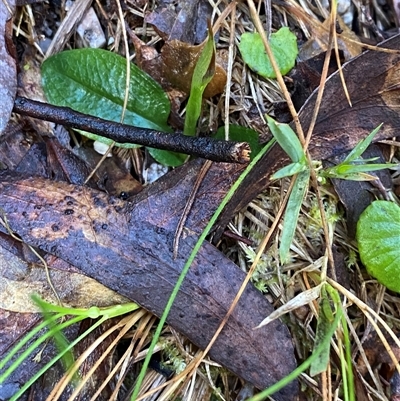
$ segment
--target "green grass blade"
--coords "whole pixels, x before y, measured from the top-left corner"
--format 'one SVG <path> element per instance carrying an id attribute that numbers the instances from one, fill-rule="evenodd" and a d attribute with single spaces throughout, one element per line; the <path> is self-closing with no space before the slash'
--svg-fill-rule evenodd
<path id="1" fill-rule="evenodd" d="M 330 343 L 331 338 L 335 332 L 339 322 L 342 316 L 342 308 L 339 308 L 336 313 L 334 319 L 332 323 L 328 328 L 326 332 L 326 336 L 313 351 L 312 355 L 306 360 L 297 368 L 291 373 L 273 385 L 261 392 L 255 396 L 250 398 L 246 401 L 261 401 L 272 395 L 283 388 L 298 377 L 299 377 L 301 373 L 305 372 L 326 348 Z"/>
<path id="2" fill-rule="evenodd" d="M 41 324 L 34 330 L 28 334 L 28 340 L 24 340 L 17 344 L 12 351 L 11 357 L 7 356 L 8 360 L 2 362 L 7 363 L 23 345 L 39 331 L 48 325 L 49 320 L 54 321 L 66 315 L 76 315 L 75 317 L 61 324 L 51 327 L 50 330 L 38 339 L 10 366 L 6 372 L 0 376 L 0 382 L 4 381 L 36 348 L 50 337 L 54 336 L 55 332 L 60 332 L 71 325 L 79 322 L 87 318 L 95 318 L 102 317 L 77 338 L 67 345 L 52 359 L 35 374 L 9 401 L 17 400 L 37 379 L 66 354 L 71 352 L 72 348 L 84 338 L 108 319 L 129 313 L 139 308 L 138 304 L 132 303 L 103 308 L 92 307 L 86 310 L 86 315 L 83 313 L 85 309 L 65 308 L 55 305 L 49 304 L 37 297 L 40 303 L 45 304 L 48 310 L 55 310 L 63 309 L 67 313 L 52 316 Z"/>
<path id="3" fill-rule="evenodd" d="M 187 135 L 192 136 L 196 134 L 196 125 L 201 112 L 203 96 L 204 91 L 214 75 L 215 71 L 215 45 L 211 26 L 209 26 L 208 37 L 203 49 L 196 64 L 193 74 L 190 93 L 186 109 L 186 113 L 184 129 L 184 134 Z"/>
<path id="4" fill-rule="evenodd" d="M 72 351 L 63 352 L 66 348 L 68 350 L 69 342 L 65 336 L 62 331 L 58 330 L 57 324 L 55 321 L 51 320 L 52 316 L 52 305 L 42 300 L 37 296 L 33 296 L 34 301 L 39 307 L 44 318 L 50 333 L 52 333 L 53 340 L 57 349 L 59 353 L 63 353 L 61 360 L 64 370 L 66 371 L 74 364 L 75 360 Z M 73 379 L 74 383 L 78 381 L 79 377 L 75 376 Z"/>
<path id="5" fill-rule="evenodd" d="M 322 342 L 326 345 L 319 355 L 319 357 L 315 359 L 310 368 L 310 375 L 314 376 L 323 372 L 326 371 L 329 362 L 330 352 L 330 342 L 325 341 L 328 332 L 331 325 L 334 320 L 334 316 L 331 308 L 330 301 L 327 295 L 326 286 L 324 286 L 321 291 L 321 295 L 319 303 L 319 312 L 316 331 L 314 349 L 319 347 Z"/>
<path id="6" fill-rule="evenodd" d="M 22 348 L 40 331 L 46 327 L 47 323 L 48 322 L 42 322 L 28 333 L 22 340 L 17 343 L 15 347 L 0 361 L 0 369 L 3 369 L 6 364 L 12 359 L 14 355 L 16 355 L 18 351 Z M 0 375 L 0 383 L 3 382 L 6 378 L 5 373 L 4 373 Z M 60 314 L 52 317 L 53 320 L 57 320 L 63 316 L 64 315 Z"/>
<path id="7" fill-rule="evenodd" d="M 46 313 L 54 313 L 56 312 L 65 315 L 70 315 L 77 316 L 82 315 L 86 317 L 89 315 L 93 318 L 96 318 L 100 316 L 100 309 L 97 307 L 92 307 L 89 309 L 74 308 L 66 307 L 49 303 L 45 301 L 35 294 L 34 293 L 31 297 L 33 301 L 37 304 L 40 309 Z"/>
<path id="8" fill-rule="evenodd" d="M 48 369 L 61 358 L 68 354 L 75 344 L 76 344 L 105 320 L 131 312 L 139 308 L 137 304 L 131 303 L 104 308 L 92 307 L 88 309 L 68 308 L 48 303 L 42 300 L 37 296 L 31 296 L 34 300 L 45 312 L 45 320 L 28 333 L 0 362 L 0 369 L 3 369 L 10 360 L 32 339 L 42 330 L 48 326 L 49 330 L 33 342 L 0 376 L 0 383 L 4 382 L 10 374 L 12 374 L 35 349 L 48 339 L 52 337 L 57 337 L 66 328 L 87 318 L 97 319 L 101 316 L 103 317 L 71 344 L 64 342 L 59 348 L 59 354 L 57 355 L 43 367 L 15 394 L 11 400 L 17 399 Z M 55 325 L 56 321 L 67 315 L 71 315 L 75 317 L 65 322 Z M 74 361 L 70 359 L 66 366 L 71 366 Z M 59 312 L 53 315 L 54 312 Z"/>
<path id="9" fill-rule="evenodd" d="M 292 243 L 296 228 L 301 205 L 308 188 L 310 175 L 310 171 L 308 170 L 303 171 L 298 174 L 288 201 L 287 207 L 285 212 L 280 246 L 279 251 L 281 263 L 283 264 L 287 261 L 291 244 Z"/>
<path id="10" fill-rule="evenodd" d="M 343 384 L 345 396 L 345 401 L 356 401 L 355 394 L 354 379 L 352 358 L 351 353 L 351 346 L 349 333 L 347 324 L 344 312 L 342 312 L 342 322 L 344 342 L 345 358 L 345 366 L 342 366 L 342 370 Z M 343 309 L 342 305 L 339 306 Z"/>
<path id="11" fill-rule="evenodd" d="M 379 131 L 383 124 L 381 124 L 373 130 L 369 135 L 358 143 L 355 147 L 347 156 L 343 163 L 348 163 L 357 159 L 361 157 L 361 156 L 367 148 L 371 143 L 373 139 Z"/>
<path id="12" fill-rule="evenodd" d="M 84 316 L 78 316 L 74 318 L 57 326 L 56 328 L 53 328 L 44 334 L 31 344 L 12 364 L 0 377 L 0 383 L 4 381 L 7 377 L 19 367 L 22 363 L 35 349 L 49 338 L 53 336 L 56 330 L 58 331 L 62 330 L 67 327 L 84 319 Z M 13 348 L 13 354 L 15 355 L 16 351 Z M 19 343 L 16 348 L 20 349 Z M 44 322 L 46 327 L 48 322 Z"/>
<path id="13" fill-rule="evenodd" d="M 104 321 L 108 319 L 103 317 L 68 345 L 68 347 L 61 352 L 52 359 L 44 366 L 16 393 L 13 396 L 9 401 L 17 401 L 22 394 L 39 378 L 52 366 L 59 360 L 63 357 L 65 353 L 70 352 L 74 346 L 104 322 Z M 77 316 L 77 317 L 65 323 L 68 323 L 68 326 L 73 324 L 85 318 L 81 316 Z M 60 326 L 60 331 L 66 327 L 64 324 Z"/>
<path id="14" fill-rule="evenodd" d="M 145 376 L 148 365 L 154 349 L 157 343 L 166 320 L 172 305 L 187 273 L 202 244 L 224 208 L 236 191 L 241 183 L 255 165 L 270 148 L 276 142 L 272 139 L 257 155 L 246 168 L 237 180 L 232 186 L 211 218 L 195 245 L 177 281 L 166 306 L 163 314 L 161 317 L 149 348 L 141 370 L 136 382 L 134 390 L 130 400 L 135 401 L 140 390 L 141 385 Z"/>
<path id="15" fill-rule="evenodd" d="M 272 175 L 271 179 L 273 180 L 282 178 L 292 176 L 301 172 L 307 169 L 308 168 L 306 164 L 297 162 L 296 163 L 292 163 L 282 168 Z"/>
<path id="16" fill-rule="evenodd" d="M 396 167 L 399 165 L 393 163 L 381 164 L 345 164 L 341 163 L 342 164 L 326 169 L 320 173 L 320 175 L 327 178 L 344 179 L 346 180 L 363 181 L 375 180 L 377 178 L 372 175 L 364 173 Z"/>

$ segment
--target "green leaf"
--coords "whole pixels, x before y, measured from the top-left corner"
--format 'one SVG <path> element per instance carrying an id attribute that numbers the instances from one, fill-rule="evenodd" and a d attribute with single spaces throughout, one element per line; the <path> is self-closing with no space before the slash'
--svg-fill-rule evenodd
<path id="1" fill-rule="evenodd" d="M 328 168 L 320 172 L 320 175 L 327 178 L 332 178 L 349 180 L 358 181 L 367 181 L 376 180 L 376 176 L 366 173 L 390 168 L 398 166 L 399 165 L 391 163 L 381 164 L 344 164 L 342 163 L 336 166 Z"/>
<path id="2" fill-rule="evenodd" d="M 379 158 L 362 159 L 361 156 L 370 144 L 382 125 L 381 124 L 376 128 L 364 139 L 360 141 L 341 163 L 336 166 L 325 169 L 318 174 L 322 177 L 360 181 L 368 181 L 375 180 L 376 177 L 366 173 L 370 172 L 398 166 L 398 164 L 393 164 L 389 163 L 385 164 L 378 164 L 368 163 L 378 159 Z"/>
<path id="3" fill-rule="evenodd" d="M 309 168 L 307 170 L 300 172 L 297 176 L 290 195 L 286 209 L 284 219 L 279 251 L 281 263 L 285 263 L 287 261 L 291 243 L 292 243 L 296 228 L 300 209 L 303 199 L 308 189 L 310 174 Z"/>
<path id="4" fill-rule="evenodd" d="M 49 101 L 55 105 L 69 107 L 80 112 L 96 116 L 105 119 L 120 122 L 124 103 L 126 80 L 126 59 L 111 52 L 99 49 L 80 49 L 62 52 L 45 60 L 42 66 L 42 82 L 44 91 Z M 167 96 L 158 83 L 135 65 L 131 63 L 130 70 L 129 96 L 124 118 L 125 124 L 168 132 L 172 131 L 167 125 L 167 120 L 170 113 L 170 104 Z M 97 135 L 90 134 L 91 139 L 100 139 Z M 106 143 L 111 140 L 102 141 Z"/>
<path id="5" fill-rule="evenodd" d="M 245 33 L 242 34 L 239 46 L 240 51 L 245 62 L 253 71 L 266 78 L 277 78 L 265 50 L 261 37 L 258 33 Z M 287 74 L 293 67 L 298 53 L 297 41 L 296 37 L 286 26 L 271 35 L 270 40 L 270 46 L 280 71 L 283 75 Z"/>
<path id="6" fill-rule="evenodd" d="M 50 102 L 57 105 L 69 107 L 80 112 L 120 123 L 124 103 L 126 79 L 126 59 L 111 52 L 99 49 L 82 49 L 62 52 L 45 60 L 42 66 L 42 81 L 45 94 Z M 130 81 L 128 102 L 124 117 L 125 124 L 168 132 L 173 132 L 166 123 L 170 113 L 170 101 L 158 83 L 132 63 L 130 69 Z M 149 152 L 156 161 L 164 165 L 176 167 L 180 165 L 186 160 L 186 155 L 158 149 L 149 149 Z M 113 141 L 95 134 L 79 131 L 88 138 L 111 145 Z M 116 143 L 115 146 L 123 148 L 135 148 L 139 145 L 127 143 Z"/>
<path id="7" fill-rule="evenodd" d="M 326 371 L 330 357 L 330 340 L 332 336 L 332 332 L 331 330 L 332 326 L 335 322 L 335 316 L 332 310 L 330 297 L 328 295 L 327 290 L 329 286 L 325 285 L 321 291 L 321 297 L 319 303 L 319 313 L 315 338 L 314 351 L 322 346 L 322 350 L 316 359 L 312 363 L 310 367 L 310 376 L 314 376 L 322 372 Z M 329 289 L 329 293 L 335 306 L 336 314 L 341 315 L 342 311 L 340 304 L 340 298 L 335 290 L 330 287 Z M 338 319 L 336 325 L 339 321 Z"/>
<path id="8" fill-rule="evenodd" d="M 48 304 L 40 299 L 41 298 L 37 296 L 33 296 L 34 300 L 39 307 L 49 330 L 52 332 L 53 339 L 57 349 L 59 353 L 63 353 L 65 351 L 61 359 L 62 364 L 65 372 L 66 372 L 71 368 L 75 361 L 73 353 L 71 350 L 68 350 L 69 342 L 65 336 L 62 332 L 58 330 L 56 321 L 52 321 L 52 311 L 47 306 Z M 76 372 L 73 376 L 73 382 L 77 383 L 79 379 L 79 376 Z"/>
<path id="9" fill-rule="evenodd" d="M 295 162 L 297 163 L 292 163 L 282 168 L 272 175 L 271 178 L 273 180 L 291 176 L 299 173 L 306 170 L 308 168 L 307 164 Z"/>
<path id="10" fill-rule="evenodd" d="M 185 154 L 164 150 L 153 148 L 147 148 L 147 149 L 152 157 L 159 163 L 166 166 L 175 167 L 182 165 L 188 156 Z"/>
<path id="11" fill-rule="evenodd" d="M 192 77 L 190 94 L 186 108 L 186 113 L 184 129 L 184 134 L 192 136 L 196 135 L 196 125 L 201 112 L 203 96 L 204 91 L 214 75 L 215 71 L 215 45 L 211 26 L 209 23 L 208 36 L 206 42 L 197 62 Z"/>
<path id="12" fill-rule="evenodd" d="M 383 124 L 381 124 L 373 130 L 369 135 L 358 143 L 355 147 L 347 156 L 343 163 L 347 164 L 350 162 L 360 158 L 361 156 L 370 144 L 371 143 L 373 139 L 379 131 Z"/>
<path id="13" fill-rule="evenodd" d="M 357 232 L 356 234 L 360 256 L 362 262 L 371 276 L 375 277 L 378 281 L 389 289 L 396 292 L 400 292 L 400 207 L 392 202 L 377 200 L 367 207 L 361 215 L 357 225 Z"/>
<path id="14" fill-rule="evenodd" d="M 268 125 L 273 135 L 283 150 L 287 153 L 291 160 L 295 163 L 302 162 L 300 163 L 306 164 L 306 157 L 303 150 L 300 142 L 296 134 L 288 124 L 277 123 L 274 119 L 267 115 L 266 117 Z"/>
<path id="15" fill-rule="evenodd" d="M 248 142 L 250 146 L 251 150 L 250 160 L 253 160 L 256 155 L 260 152 L 263 147 L 259 142 L 259 134 L 255 130 L 245 127 L 237 125 L 231 124 L 229 127 L 229 139 L 233 141 L 244 142 Z M 225 138 L 225 129 L 222 125 L 213 136 L 215 139 L 219 139 L 224 140 Z"/>

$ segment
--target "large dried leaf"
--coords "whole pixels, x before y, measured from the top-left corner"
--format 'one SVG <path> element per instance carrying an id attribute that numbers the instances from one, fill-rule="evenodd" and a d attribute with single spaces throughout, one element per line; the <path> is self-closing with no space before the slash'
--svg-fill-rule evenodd
<path id="1" fill-rule="evenodd" d="M 176 170 L 165 178 L 137 196 L 132 204 L 111 198 L 104 194 L 88 188 L 52 182 L 41 178 L 20 179 L 13 177 L 4 177 L 0 187 L 0 204 L 5 212 L 11 228 L 25 241 L 59 257 L 79 268 L 84 273 L 110 288 L 140 304 L 158 316 L 162 313 L 177 278 L 197 238 L 197 234 L 208 220 L 220 198 L 230 185 L 230 181 L 219 178 L 230 165 L 214 164 L 199 191 L 199 197 L 194 207 L 195 213 L 190 216 L 181 242 L 177 259 L 173 259 L 172 252 L 174 233 L 176 225 L 196 176 L 201 161 L 196 161 Z M 289 373 L 296 365 L 290 336 L 286 327 L 280 322 L 276 321 L 258 330 L 252 330 L 262 319 L 272 311 L 272 307 L 254 287 L 249 285 L 223 331 L 210 352 L 211 357 L 259 388 L 267 387 Z M 206 242 L 202 247 L 187 276 L 172 308 L 168 322 L 201 348 L 205 347 L 227 311 L 244 278 L 244 273 L 213 246 Z M 297 392 L 297 383 L 292 383 L 275 396 L 279 400 L 293 400 Z"/>

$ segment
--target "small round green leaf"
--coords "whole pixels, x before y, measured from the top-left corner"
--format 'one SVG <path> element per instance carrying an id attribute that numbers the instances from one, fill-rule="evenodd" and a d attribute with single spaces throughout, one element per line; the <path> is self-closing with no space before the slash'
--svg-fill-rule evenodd
<path id="1" fill-rule="evenodd" d="M 258 33 L 244 33 L 241 37 L 239 48 L 245 62 L 253 71 L 266 78 L 277 78 L 265 50 L 261 37 Z M 287 74 L 294 66 L 298 51 L 296 36 L 287 27 L 283 27 L 275 33 L 271 34 L 270 41 L 271 49 L 274 55 L 280 71 L 283 75 Z"/>
<path id="2" fill-rule="evenodd" d="M 389 289 L 400 293 L 400 207 L 392 202 L 378 200 L 373 202 L 361 215 L 357 225 L 357 238 L 360 257 L 362 262 L 371 276 L 375 277 L 378 281 Z"/>

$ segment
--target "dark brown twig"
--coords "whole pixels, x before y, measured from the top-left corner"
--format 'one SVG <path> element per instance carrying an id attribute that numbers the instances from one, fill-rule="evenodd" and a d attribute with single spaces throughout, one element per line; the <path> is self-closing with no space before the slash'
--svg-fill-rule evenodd
<path id="1" fill-rule="evenodd" d="M 27 99 L 22 97 L 18 97 L 15 99 L 13 111 L 20 114 L 64 125 L 96 134 L 110 139 L 120 143 L 132 143 L 160 149 L 178 152 L 219 162 L 248 163 L 249 161 L 250 148 L 247 142 L 238 142 L 218 140 L 204 137 L 200 138 L 189 137 L 178 133 L 170 134 L 149 129 L 135 127 L 106 120 L 80 113 L 66 107 L 60 107 Z"/>

